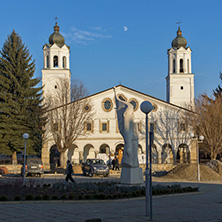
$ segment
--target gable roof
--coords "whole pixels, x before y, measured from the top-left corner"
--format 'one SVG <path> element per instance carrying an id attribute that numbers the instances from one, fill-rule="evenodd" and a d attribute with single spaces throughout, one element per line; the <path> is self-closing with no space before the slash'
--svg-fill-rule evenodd
<path id="1" fill-rule="evenodd" d="M 177 105 L 170 103 L 155 97 L 149 95 L 139 91 L 133 89 L 125 86 L 121 84 L 118 85 L 114 87 L 119 88 L 119 87 L 129 90 L 147 97 L 149 97 L 154 100 L 156 100 L 167 105 L 168 105 L 172 106 L 176 108 L 183 109 L 185 111 L 193 112 L 193 111 Z M 92 94 L 81 99 L 79 101 L 86 99 L 88 99 L 100 94 L 107 92 L 113 89 L 113 87 L 109 88 L 105 90 L 103 90 L 99 92 Z M 52 109 L 48 110 L 49 111 L 59 108 L 65 105 L 61 105 L 61 106 L 56 107 Z M 65 104 L 68 105 L 73 103 L 76 101 Z"/>
<path id="2" fill-rule="evenodd" d="M 149 97 L 154 100 L 156 100 L 167 105 L 173 106 L 173 107 L 185 110 L 186 111 L 192 111 L 190 110 L 185 108 L 171 103 L 165 101 L 158 98 L 154 97 L 142 92 L 136 90 L 128 87 L 121 84 L 120 84 L 116 86 L 115 87 L 117 88 L 121 87 L 126 89 L 130 91 L 132 91 L 136 93 L 140 94 L 144 96 Z M 95 96 L 113 89 L 113 87 L 111 88 L 109 88 L 107 89 L 96 93 L 88 96 L 84 98 L 89 98 Z"/>

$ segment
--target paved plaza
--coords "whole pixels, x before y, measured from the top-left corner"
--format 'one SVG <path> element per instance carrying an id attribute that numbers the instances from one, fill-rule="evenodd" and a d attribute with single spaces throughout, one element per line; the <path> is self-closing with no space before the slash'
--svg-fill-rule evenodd
<path id="1" fill-rule="evenodd" d="M 145 198 L 137 198 L 133 199 L 116 200 L 100 201 L 61 201 L 21 202 L 19 203 L 11 202 L 0 203 L 0 221 L 9 222 L 52 222 L 56 221 L 60 222 L 83 222 L 87 219 L 94 218 L 100 218 L 104 222 L 144 222 L 150 220 L 145 215 Z M 198 183 L 191 183 L 179 182 L 183 186 L 200 186 L 200 192 L 196 193 L 191 193 L 170 195 L 154 196 L 153 199 L 153 221 L 169 222 L 180 221 L 202 221 L 222 221 L 222 184 Z M 159 183 L 164 184 L 172 184 L 172 182 L 160 180 L 153 183 L 155 184 Z"/>

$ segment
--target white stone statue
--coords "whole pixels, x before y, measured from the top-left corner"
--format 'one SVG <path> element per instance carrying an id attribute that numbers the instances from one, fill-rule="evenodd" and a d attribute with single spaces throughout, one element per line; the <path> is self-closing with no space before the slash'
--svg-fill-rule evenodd
<path id="1" fill-rule="evenodd" d="M 116 109 L 118 121 L 119 130 L 124 140 L 124 149 L 122 161 L 122 167 L 129 168 L 135 168 L 139 167 L 138 156 L 138 131 L 137 126 L 134 122 L 134 116 L 133 105 L 127 102 L 123 101 L 116 97 L 115 88 L 114 86 L 114 90 L 116 105 Z"/>

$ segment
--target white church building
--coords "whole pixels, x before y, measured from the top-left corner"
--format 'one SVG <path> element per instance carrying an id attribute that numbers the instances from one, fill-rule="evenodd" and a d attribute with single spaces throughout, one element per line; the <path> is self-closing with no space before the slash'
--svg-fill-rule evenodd
<path id="1" fill-rule="evenodd" d="M 190 130 L 184 121 L 183 116 L 190 111 L 186 108 L 194 105 L 194 75 L 191 68 L 191 49 L 187 45 L 186 39 L 182 36 L 182 32 L 179 27 L 177 32 L 177 36 L 172 42 L 172 47 L 168 51 L 168 73 L 166 77 L 166 101 L 151 96 L 122 85 L 116 86 L 116 93 L 119 98 L 132 104 L 134 108 L 134 118 L 135 122 L 138 126 L 139 136 L 138 155 L 140 164 L 145 164 L 145 116 L 140 109 L 140 104 L 146 100 L 152 103 L 155 108 L 149 115 L 149 125 L 152 124 L 154 128 L 154 143 L 152 149 L 153 155 L 153 163 L 162 169 L 177 163 L 191 163 L 196 161 L 196 150 L 195 143 L 190 136 Z M 114 93 L 111 85 L 110 88 L 89 96 L 94 112 L 92 119 L 85 124 L 85 129 L 82 135 L 78 137 L 74 144 L 66 151 L 66 156 L 72 163 L 77 164 L 85 162 L 87 158 L 94 158 L 98 157 L 107 160 L 113 155 L 117 153 L 121 156 L 124 146 L 123 139 L 119 132 L 115 104 Z M 70 47 L 65 44 L 65 39 L 59 32 L 59 27 L 57 22 L 54 27 L 54 33 L 50 35 L 48 43 L 43 46 L 44 66 L 42 70 L 43 98 L 47 97 L 51 93 L 53 97 L 53 92 L 57 87 L 57 80 L 63 78 L 69 81 L 71 77 L 70 66 Z M 46 169 L 50 169 L 50 165 L 55 164 L 56 158 L 59 154 L 57 150 L 52 136 L 48 133 L 43 145 L 42 152 L 42 159 Z"/>

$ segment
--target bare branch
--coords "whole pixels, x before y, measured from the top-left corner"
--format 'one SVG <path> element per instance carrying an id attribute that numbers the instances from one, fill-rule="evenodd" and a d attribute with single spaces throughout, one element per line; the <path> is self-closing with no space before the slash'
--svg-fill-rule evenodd
<path id="1" fill-rule="evenodd" d="M 69 81 L 64 79 L 60 79 L 57 85 L 54 96 L 49 96 L 47 101 L 50 108 L 47 113 L 48 119 L 48 131 L 51 133 L 56 145 L 59 152 L 63 153 L 72 146 L 78 137 L 84 133 L 84 123 L 90 119 L 93 116 L 92 109 L 86 111 L 85 106 L 87 105 L 91 107 L 93 106 L 87 96 L 88 94 L 82 82 L 78 81 L 73 82 L 70 89 Z M 61 162 L 62 165 L 62 159 Z"/>

